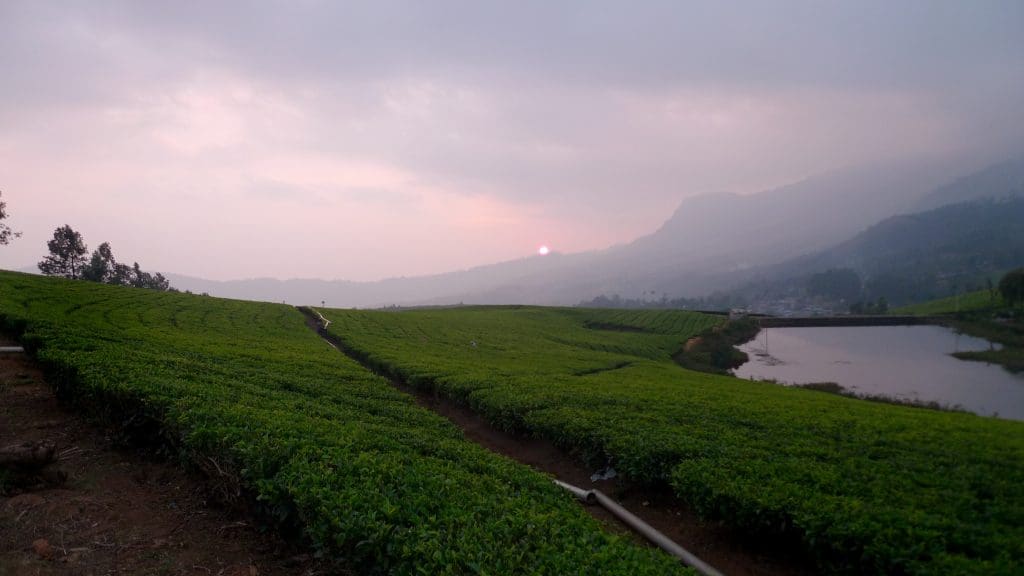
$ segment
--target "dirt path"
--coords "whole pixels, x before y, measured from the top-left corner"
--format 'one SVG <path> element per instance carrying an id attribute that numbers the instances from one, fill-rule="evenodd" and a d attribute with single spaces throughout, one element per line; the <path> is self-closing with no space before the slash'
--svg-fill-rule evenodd
<path id="1" fill-rule="evenodd" d="M 67 474 L 65 483 L 14 488 L 0 481 L 0 576 L 73 575 L 134 575 L 271 576 L 323 574 L 321 566 L 314 560 L 274 538 L 260 534 L 251 521 L 236 512 L 220 508 L 208 500 L 203 484 L 169 462 L 160 462 L 136 453 L 117 449 L 104 431 L 59 405 L 38 368 L 22 353 L 0 353 L 0 447 L 31 441 L 53 441 L 57 446 L 59 461 L 50 466 Z M 12 344 L 0 338 L 0 345 Z"/>
<path id="2" fill-rule="evenodd" d="M 701 520 L 694 511 L 680 502 L 667 490 L 660 492 L 638 489 L 619 478 L 591 481 L 594 472 L 585 468 L 569 455 L 547 441 L 516 436 L 492 427 L 483 417 L 442 396 L 416 389 L 391 379 L 392 385 L 416 398 L 419 404 L 445 417 L 461 429 L 467 438 L 494 452 L 498 453 L 581 488 L 602 490 L 630 511 L 709 564 L 728 576 L 789 576 L 813 574 L 813 570 L 791 557 L 783 554 L 772 544 L 744 538 L 741 534 L 717 524 Z M 600 520 L 612 531 L 629 535 L 647 544 L 600 506 L 586 506 L 587 511 Z M 333 347 L 373 371 L 336 338 L 321 330 L 316 318 L 307 314 L 307 324 Z"/>

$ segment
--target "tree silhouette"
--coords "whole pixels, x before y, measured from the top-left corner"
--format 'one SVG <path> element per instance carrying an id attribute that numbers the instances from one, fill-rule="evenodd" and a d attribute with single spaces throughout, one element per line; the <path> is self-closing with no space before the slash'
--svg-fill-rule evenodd
<path id="1" fill-rule="evenodd" d="M 1005 274 L 999 283 L 999 290 L 1007 304 L 1011 307 L 1019 303 L 1024 305 L 1024 268 L 1019 268 Z"/>
<path id="2" fill-rule="evenodd" d="M 5 245 L 9 244 L 10 240 L 21 236 L 21 233 L 12 231 L 10 227 L 2 221 L 8 217 L 6 210 L 6 203 L 0 200 L 0 245 Z M 2 192 L 0 192 L 0 197 L 2 197 Z"/>
<path id="3" fill-rule="evenodd" d="M 108 242 L 104 242 L 93 253 L 89 262 L 82 271 L 82 278 L 89 281 L 104 283 L 110 283 L 114 276 L 117 263 L 112 253 L 112 250 Z"/>
<path id="4" fill-rule="evenodd" d="M 80 234 L 72 229 L 68 224 L 54 230 L 54 238 L 47 243 L 50 253 L 43 261 L 39 262 L 38 267 L 43 274 L 54 276 L 60 276 L 73 279 L 79 278 L 85 263 L 85 257 L 87 249 Z"/>

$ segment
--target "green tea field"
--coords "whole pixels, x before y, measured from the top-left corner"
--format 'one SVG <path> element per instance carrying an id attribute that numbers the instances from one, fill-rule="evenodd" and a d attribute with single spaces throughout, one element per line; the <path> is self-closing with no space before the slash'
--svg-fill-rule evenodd
<path id="1" fill-rule="evenodd" d="M 295 308 L 52 279 L 0 272 L 0 324 L 5 332 L 16 336 L 44 367 L 59 395 L 67 402 L 118 425 L 136 440 L 166 443 L 187 466 L 204 470 L 229 495 L 252 499 L 276 530 L 304 539 L 323 554 L 360 573 L 419 574 L 667 574 L 688 572 L 668 555 L 609 534 L 545 476 L 465 441 L 458 429 L 331 348 L 305 325 L 303 315 Z"/>
<path id="2" fill-rule="evenodd" d="M 907 574 L 1014 574 L 1024 569 L 1024 426 L 1019 422 L 861 401 L 817 392 L 686 371 L 674 364 L 670 357 L 685 340 L 718 320 L 682 311 L 617 311 L 516 307 L 409 310 L 403 312 L 326 310 L 330 333 L 356 357 L 378 371 L 417 387 L 433 390 L 471 407 L 499 427 L 549 439 L 595 468 L 610 465 L 634 481 L 671 487 L 677 496 L 706 515 L 760 536 L 782 539 L 810 555 L 821 570 L 829 572 Z"/>
<path id="3" fill-rule="evenodd" d="M 51 384 L 66 403 L 119 427 L 128 440 L 160 445 L 187 467 L 205 473 L 226 497 L 250 503 L 271 529 L 301 541 L 359 574 L 687 574 L 672 557 L 607 531 L 545 475 L 470 443 L 459 429 L 391 385 L 389 378 L 465 405 L 501 430 L 548 440 L 594 470 L 609 466 L 635 484 L 669 491 L 707 518 L 792 551 L 827 573 L 948 574 L 1015 574 L 1024 567 L 1024 425 L 1018 422 L 869 402 L 684 370 L 671 359 L 687 339 L 722 322 L 723 318 L 682 311 L 627 311 L 524 307 L 472 307 L 394 311 L 323 310 L 331 335 L 354 360 L 328 347 L 294 307 L 100 285 L 0 272 L 0 325 L 45 367 Z"/>

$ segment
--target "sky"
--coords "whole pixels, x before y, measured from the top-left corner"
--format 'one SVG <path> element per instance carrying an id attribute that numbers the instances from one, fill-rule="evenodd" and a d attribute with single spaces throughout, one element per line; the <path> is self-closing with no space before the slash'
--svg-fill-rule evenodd
<path id="1" fill-rule="evenodd" d="M 0 187 L 12 227 L 24 235 L 0 250 L 0 268 L 22 268 L 41 259 L 55 227 L 70 223 L 92 249 L 109 240 L 119 261 L 139 261 L 143 268 L 221 280 L 258 277 L 370 280 L 441 272 L 534 255 L 542 244 L 562 252 L 600 249 L 654 231 L 687 196 L 716 192 L 754 193 L 837 168 L 883 161 L 949 156 L 996 160 L 1019 153 L 1024 133 L 1024 1 L 972 1 L 588 2 L 476 1 L 51 2 L 1 0 L 0 5 Z"/>

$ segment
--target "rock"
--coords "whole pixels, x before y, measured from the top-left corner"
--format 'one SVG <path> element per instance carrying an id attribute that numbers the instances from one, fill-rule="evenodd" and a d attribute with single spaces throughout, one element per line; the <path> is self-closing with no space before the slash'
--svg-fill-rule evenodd
<path id="1" fill-rule="evenodd" d="M 42 559 L 52 559 L 54 551 L 49 542 L 45 539 L 39 538 L 32 543 L 32 547 L 35 553 Z"/>

